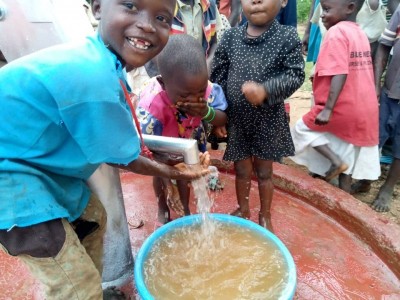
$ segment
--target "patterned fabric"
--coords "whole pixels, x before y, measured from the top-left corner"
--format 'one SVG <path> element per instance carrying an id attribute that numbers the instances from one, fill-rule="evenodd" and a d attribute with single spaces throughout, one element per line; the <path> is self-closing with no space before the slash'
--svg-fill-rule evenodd
<path id="1" fill-rule="evenodd" d="M 284 156 L 293 155 L 294 150 L 284 106 L 284 100 L 297 90 L 304 81 L 304 62 L 301 51 L 301 44 L 295 28 L 288 26 L 281 25 L 275 20 L 269 29 L 257 38 L 253 39 L 248 38 L 246 32 L 248 25 L 232 28 L 226 32 L 217 48 L 212 65 L 211 80 L 220 84 L 227 98 L 228 104 L 227 114 L 228 118 L 228 141 L 224 159 L 232 161 L 243 160 L 254 155 L 261 159 L 278 161 Z M 243 83 L 252 80 L 265 86 L 269 97 L 262 106 L 255 107 L 248 102 L 241 91 Z"/>
<path id="2" fill-rule="evenodd" d="M 216 32 L 217 20 L 218 11 L 214 0 L 200 0 L 199 2 L 202 8 L 203 14 L 203 22 L 202 26 L 203 30 L 203 38 L 202 45 L 206 55 L 208 51 L 212 44 L 217 42 Z M 176 14 L 173 20 L 171 30 L 171 34 L 179 34 L 186 33 L 185 24 L 184 24 L 182 15 L 179 9 L 179 5 L 177 2 L 176 7 Z"/>
<path id="3" fill-rule="evenodd" d="M 140 93 L 138 107 L 136 111 L 141 127 L 142 133 L 171 137 L 190 138 L 198 140 L 199 150 L 203 152 L 206 151 L 206 134 L 200 117 L 195 117 L 184 114 L 177 110 L 173 102 L 169 97 L 156 78 L 152 78 L 146 85 Z M 220 86 L 209 82 L 205 96 L 209 105 L 215 109 L 225 110 L 227 106 L 225 97 Z"/>

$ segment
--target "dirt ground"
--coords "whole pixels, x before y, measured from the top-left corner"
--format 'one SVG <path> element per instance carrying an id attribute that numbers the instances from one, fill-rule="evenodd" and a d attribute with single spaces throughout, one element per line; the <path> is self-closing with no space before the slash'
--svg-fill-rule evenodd
<path id="1" fill-rule="evenodd" d="M 296 121 L 304 115 L 309 110 L 311 102 L 310 101 L 311 93 L 303 88 L 299 89 L 296 93 L 292 95 L 290 104 L 291 106 L 291 125 L 294 125 Z M 380 178 L 372 184 L 372 189 L 367 193 L 362 193 L 355 195 L 355 199 L 356 198 L 363 202 L 370 204 L 375 198 L 381 185 L 383 184 L 387 174 L 388 169 L 388 165 L 382 165 L 382 173 Z M 400 225 L 400 183 L 399 181 L 395 187 L 393 200 L 391 206 L 391 211 L 384 213 L 380 213 Z M 285 159 L 284 162 L 286 164 L 300 169 L 307 173 L 307 169 L 301 166 L 297 165 L 290 159 Z"/>

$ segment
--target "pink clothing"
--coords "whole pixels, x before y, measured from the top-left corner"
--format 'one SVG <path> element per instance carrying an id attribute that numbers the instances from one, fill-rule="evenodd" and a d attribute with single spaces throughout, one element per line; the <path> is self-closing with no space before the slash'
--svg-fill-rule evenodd
<path id="1" fill-rule="evenodd" d="M 220 0 L 219 7 L 219 11 L 220 13 L 225 15 L 228 18 L 230 16 L 230 12 L 231 0 Z"/>
<path id="2" fill-rule="evenodd" d="M 313 82 L 313 90 L 315 101 L 315 105 L 310 112 L 303 116 L 303 121 L 311 130 L 331 133 L 343 140 L 357 146 L 373 146 L 378 144 L 378 103 L 375 91 L 373 68 L 369 43 L 365 34 L 355 22 L 342 21 L 329 29 L 323 41 L 316 64 L 315 75 Z M 314 123 L 316 116 L 324 109 L 329 93 L 332 76 L 341 74 L 347 74 L 347 79 L 335 105 L 331 119 L 327 125 L 319 126 Z"/>

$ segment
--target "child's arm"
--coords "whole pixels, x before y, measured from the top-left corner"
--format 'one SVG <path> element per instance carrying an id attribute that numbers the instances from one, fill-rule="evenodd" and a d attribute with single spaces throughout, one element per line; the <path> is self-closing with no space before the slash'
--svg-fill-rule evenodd
<path id="1" fill-rule="evenodd" d="M 334 108 L 347 78 L 347 74 L 339 74 L 341 75 L 336 75 L 332 77 L 329 93 L 327 101 L 324 108 L 317 116 L 315 120 L 315 124 L 320 125 L 327 125 L 330 119 Z"/>
<path id="2" fill-rule="evenodd" d="M 139 174 L 173 179 L 180 180 L 191 180 L 199 178 L 209 173 L 208 167 L 210 163 L 210 156 L 208 152 L 200 153 L 200 161 L 201 169 L 194 169 L 182 163 L 172 166 L 167 165 L 154 160 L 151 160 L 145 157 L 141 156 L 127 165 L 113 165 L 113 166 L 133 172 Z"/>
<path id="3" fill-rule="evenodd" d="M 305 76 L 304 67 L 304 61 L 301 50 L 301 44 L 296 31 L 293 27 L 286 27 L 286 36 L 282 37 L 286 40 L 282 50 L 284 52 L 282 56 L 283 61 L 281 66 L 278 67 L 282 68 L 281 72 L 274 77 L 262 83 L 265 90 L 266 98 L 263 99 L 263 104 L 268 106 L 283 103 L 284 100 L 288 98 L 303 84 Z M 246 97 L 250 102 L 253 100 Z"/>
<path id="4" fill-rule="evenodd" d="M 374 75 L 375 87 L 378 100 L 379 99 L 381 91 L 381 78 L 384 71 L 386 67 L 391 48 L 392 47 L 380 43 L 377 50 L 376 57 L 374 61 Z"/>
<path id="5" fill-rule="evenodd" d="M 223 91 L 226 95 L 227 85 L 227 81 L 230 65 L 228 53 L 224 51 L 230 48 L 229 44 L 230 36 L 230 31 L 227 31 L 218 45 L 213 58 L 211 66 L 211 70 L 210 81 L 219 84 L 222 88 Z"/>

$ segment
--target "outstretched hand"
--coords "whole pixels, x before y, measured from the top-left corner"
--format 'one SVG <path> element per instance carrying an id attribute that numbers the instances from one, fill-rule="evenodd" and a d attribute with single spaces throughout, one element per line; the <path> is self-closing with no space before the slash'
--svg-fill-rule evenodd
<path id="1" fill-rule="evenodd" d="M 268 95 L 263 85 L 260 84 L 252 81 L 246 81 L 242 86 L 242 92 L 247 100 L 247 101 L 256 106 L 258 106 L 262 105 L 265 99 L 266 99 Z"/>
<path id="2" fill-rule="evenodd" d="M 171 177 L 171 179 L 186 180 L 191 180 L 199 178 L 210 173 L 209 172 L 208 166 L 210 165 L 210 156 L 208 152 L 204 152 L 199 154 L 200 166 L 196 165 L 194 165 L 190 166 L 184 163 L 180 163 L 175 165 L 174 167 L 176 168 L 178 172 Z"/>
<path id="3" fill-rule="evenodd" d="M 314 122 L 317 125 L 325 125 L 329 123 L 332 114 L 332 110 L 324 108 L 317 116 Z"/>

